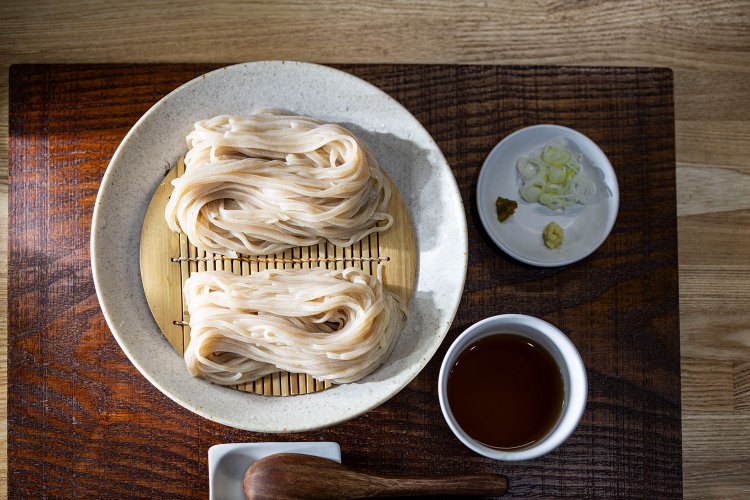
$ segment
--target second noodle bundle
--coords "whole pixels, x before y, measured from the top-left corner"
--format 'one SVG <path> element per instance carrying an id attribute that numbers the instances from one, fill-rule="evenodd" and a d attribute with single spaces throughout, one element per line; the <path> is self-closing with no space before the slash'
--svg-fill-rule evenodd
<path id="1" fill-rule="evenodd" d="M 258 255 L 279 252 L 292 247 L 313 245 L 325 240 L 339 246 L 348 246 L 371 233 L 387 229 L 393 222 L 387 210 L 391 195 L 389 182 L 375 160 L 351 133 L 340 125 L 323 123 L 308 117 L 289 115 L 275 110 L 263 110 L 248 116 L 221 116 L 198 122 L 187 138 L 190 149 L 185 158 L 186 172 L 173 182 L 174 189 L 166 209 L 166 219 L 171 230 L 184 232 L 192 244 L 205 250 L 233 257 L 237 254 Z"/>
<path id="2" fill-rule="evenodd" d="M 249 382 L 280 370 L 308 374 L 319 380 L 327 380 L 337 383 L 348 383 L 364 377 L 383 363 L 395 345 L 405 320 L 403 305 L 395 295 L 384 289 L 380 280 L 357 269 L 334 270 L 310 269 L 268 270 L 242 277 L 225 271 L 194 272 L 183 287 L 190 317 L 191 339 L 183 357 L 191 374 L 221 385 L 231 385 Z"/>

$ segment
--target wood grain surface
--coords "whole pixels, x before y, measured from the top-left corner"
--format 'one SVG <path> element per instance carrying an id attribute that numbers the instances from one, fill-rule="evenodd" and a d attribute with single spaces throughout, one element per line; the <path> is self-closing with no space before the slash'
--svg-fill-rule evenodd
<path id="1" fill-rule="evenodd" d="M 232 430 L 189 413 L 158 392 L 131 365 L 108 332 L 95 298 L 88 258 L 90 219 L 99 181 L 114 150 L 132 123 L 162 95 L 216 65 L 32 65 L 11 67 L 10 231 L 9 496 L 130 496 L 205 497 L 207 448 L 215 443 L 272 440 L 334 440 L 342 445 L 344 463 L 354 468 L 389 475 L 434 475 L 492 472 L 509 475 L 512 496 L 636 496 L 679 497 L 682 491 L 676 211 L 671 70 L 659 69 L 379 65 L 341 66 L 387 91 L 406 106 L 432 133 L 453 169 L 465 203 L 470 232 L 469 272 L 459 313 L 441 349 L 415 381 L 386 404 L 354 420 L 319 432 L 272 436 Z M 484 317 L 510 311 L 542 317 L 562 328 L 578 346 L 589 373 L 588 408 L 577 431 L 562 448 L 540 459 L 517 464 L 503 464 L 476 455 L 458 442 L 442 418 L 435 389 L 441 359 L 451 341 L 466 327 Z M 582 131 L 600 144 L 615 166 L 621 190 L 621 206 L 615 229 L 603 246 L 586 261 L 560 269 L 535 269 L 516 263 L 497 250 L 482 231 L 473 203 L 477 173 L 487 152 L 501 138 L 519 127 L 540 122 L 562 123 Z"/>
<path id="2" fill-rule="evenodd" d="M 746 225 L 750 206 L 750 99 L 747 88 L 750 71 L 750 5 L 747 0 L 674 0 L 655 2 L 640 0 L 571 2 L 512 0 L 466 1 L 444 0 L 390 0 L 386 2 L 322 0 L 311 4 L 294 0 L 252 2 L 231 0 L 190 3 L 161 0 L 51 2 L 47 0 L 0 1 L 0 318 L 6 317 L 7 261 L 7 201 L 8 65 L 25 62 L 177 62 L 238 61 L 286 58 L 322 62 L 372 62 L 523 64 L 556 64 L 669 66 L 674 70 L 677 168 L 684 475 L 685 497 L 746 497 L 750 491 L 750 334 L 747 306 L 750 295 L 750 239 Z M 6 393 L 6 323 L 0 320 L 0 394 Z M 6 466 L 4 445 L 0 445 L 0 497 L 5 495 Z M 0 396 L 0 444 L 4 443 L 5 398 Z"/>

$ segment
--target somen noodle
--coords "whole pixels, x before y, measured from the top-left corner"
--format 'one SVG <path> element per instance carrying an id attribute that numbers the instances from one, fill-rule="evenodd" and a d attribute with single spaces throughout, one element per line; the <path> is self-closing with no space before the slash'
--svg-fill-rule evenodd
<path id="1" fill-rule="evenodd" d="M 356 381 L 370 373 L 383 363 L 393 349 L 404 323 L 405 311 L 397 296 L 384 289 L 380 279 L 355 268 L 341 270 L 309 269 L 266 270 L 244 277 L 224 271 L 194 272 L 183 287 L 188 309 L 191 338 L 184 356 L 190 374 L 223 385 L 242 384 L 280 370 L 308 374 L 317 379 L 341 383 Z"/>
<path id="2" fill-rule="evenodd" d="M 174 189 L 164 213 L 170 229 L 184 232 L 192 244 L 204 250 L 233 257 L 237 254 L 258 255 L 280 252 L 292 247 L 314 245 L 327 240 L 336 245 L 346 247 L 372 233 L 386 230 L 394 220 L 387 212 L 391 194 L 389 182 L 374 158 L 354 135 L 340 125 L 321 122 L 308 117 L 291 115 L 275 110 L 262 110 L 251 115 L 241 116 L 222 115 L 195 123 L 194 129 L 187 137 L 189 150 L 185 158 L 185 174 L 173 181 Z"/>

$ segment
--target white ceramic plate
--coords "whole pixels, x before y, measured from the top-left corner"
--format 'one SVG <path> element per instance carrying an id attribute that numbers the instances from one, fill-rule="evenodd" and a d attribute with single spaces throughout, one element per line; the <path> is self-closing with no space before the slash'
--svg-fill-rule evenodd
<path id="1" fill-rule="evenodd" d="M 242 64 L 219 69 L 188 82 L 159 101 L 134 125 L 115 153 L 101 183 L 92 220 L 91 249 L 93 276 L 100 305 L 113 335 L 129 359 L 154 386 L 183 407 L 219 423 L 248 430 L 264 432 L 304 431 L 336 424 L 367 411 L 389 399 L 411 381 L 432 357 L 450 326 L 459 303 L 466 274 L 468 244 L 464 211 L 456 182 L 440 150 L 426 130 L 405 108 L 378 88 L 347 73 L 315 64 L 275 61 Z M 391 356 L 382 367 L 357 383 L 341 385 L 319 393 L 289 397 L 266 397 L 217 386 L 189 376 L 182 359 L 163 337 L 150 312 L 143 292 L 139 267 L 139 243 L 143 218 L 152 194 L 166 172 L 165 164 L 174 162 L 186 152 L 185 137 L 196 120 L 224 113 L 249 113 L 263 107 L 276 107 L 346 125 L 369 145 L 402 194 L 414 227 L 418 256 L 414 290 L 409 306 L 409 319 Z"/>
<path id="2" fill-rule="evenodd" d="M 245 473 L 250 466 L 262 458 L 279 453 L 292 453 L 310 455 L 341 462 L 341 453 L 340 446 L 334 442 L 266 442 L 262 443 L 237 443 L 216 445 L 209 448 L 208 455 L 209 481 L 209 500 L 245 500 L 243 489 L 243 481 Z"/>
<path id="3" fill-rule="evenodd" d="M 607 238 L 615 222 L 619 206 L 619 189 L 615 173 L 607 157 L 595 143 L 583 134 L 567 127 L 555 125 L 536 125 L 521 129 L 509 135 L 495 146 L 486 159 L 480 172 L 477 187 L 477 202 L 480 219 L 485 229 L 494 242 L 506 253 L 518 260 L 529 264 L 544 267 L 562 266 L 581 260 L 595 251 Z M 591 176 L 597 186 L 597 193 L 592 202 L 586 205 L 577 204 L 562 210 L 554 211 L 538 203 L 527 202 L 521 198 L 516 166 L 518 159 L 540 149 L 550 141 L 560 137 L 567 139 L 574 150 L 582 154 L 583 170 Z M 564 245 L 557 249 L 548 249 L 543 242 L 542 232 L 549 222 L 555 222 L 563 228 L 565 235 Z M 495 204 L 498 196 L 518 201 L 518 209 L 506 222 L 498 222 Z"/>

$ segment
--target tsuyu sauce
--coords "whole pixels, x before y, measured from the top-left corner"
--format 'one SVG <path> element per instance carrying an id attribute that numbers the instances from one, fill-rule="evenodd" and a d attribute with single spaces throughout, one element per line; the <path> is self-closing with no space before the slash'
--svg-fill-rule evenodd
<path id="1" fill-rule="evenodd" d="M 496 449 L 507 450 L 520 448 L 531 445 L 545 437 L 556 424 L 562 411 L 564 396 L 564 386 L 559 367 L 548 352 L 532 340 L 513 334 L 498 334 L 482 338 L 462 351 L 457 358 L 448 375 L 447 390 L 448 403 L 458 424 L 467 434 L 480 443 Z"/>

